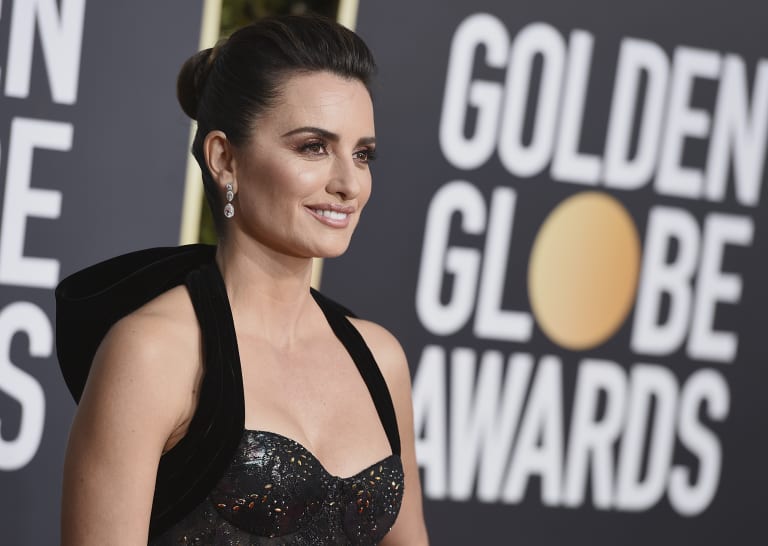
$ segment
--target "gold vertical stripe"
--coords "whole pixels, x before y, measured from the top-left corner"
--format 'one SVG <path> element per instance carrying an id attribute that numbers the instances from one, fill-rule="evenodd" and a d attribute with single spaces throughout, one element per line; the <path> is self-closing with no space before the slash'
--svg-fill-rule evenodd
<path id="1" fill-rule="evenodd" d="M 354 30 L 356 26 L 359 2 L 358 0 L 340 0 L 339 3 L 337 15 L 337 21 L 349 29 Z"/>
<path id="2" fill-rule="evenodd" d="M 190 244 L 199 242 L 200 217 L 203 200 L 203 188 L 201 180 L 199 167 L 190 152 L 188 153 L 186 171 L 180 233 L 180 244 Z M 221 13 L 221 0 L 204 0 L 200 34 L 199 49 L 203 49 L 214 46 L 219 37 Z M 197 125 L 192 121 L 190 131 L 188 150 L 190 149 Z"/>
<path id="3" fill-rule="evenodd" d="M 319 290 L 321 281 L 323 264 L 323 258 L 313 258 L 312 269 L 311 287 Z"/>
<path id="4" fill-rule="evenodd" d="M 356 0 L 340 0 L 337 13 L 337 21 L 349 29 L 354 30 L 356 26 L 359 2 Z M 320 257 L 313 260 L 312 278 L 311 283 L 315 289 L 319 289 L 321 282 L 323 265 L 323 261 Z"/>

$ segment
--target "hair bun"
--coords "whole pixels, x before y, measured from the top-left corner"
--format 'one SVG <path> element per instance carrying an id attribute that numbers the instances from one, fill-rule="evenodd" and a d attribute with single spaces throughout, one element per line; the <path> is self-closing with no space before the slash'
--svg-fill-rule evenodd
<path id="1" fill-rule="evenodd" d="M 208 48 L 198 52 L 189 58 L 181 67 L 177 80 L 177 98 L 180 105 L 185 114 L 195 121 L 197 118 L 199 101 L 205 87 L 205 84 L 213 62 L 215 48 Z"/>

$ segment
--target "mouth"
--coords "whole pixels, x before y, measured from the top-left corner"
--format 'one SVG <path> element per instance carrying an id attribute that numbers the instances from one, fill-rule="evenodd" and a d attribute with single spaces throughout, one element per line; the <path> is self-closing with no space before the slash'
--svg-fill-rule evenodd
<path id="1" fill-rule="evenodd" d="M 345 227 L 349 224 L 350 217 L 355 210 L 353 206 L 345 206 L 334 204 L 325 204 L 314 206 L 310 205 L 305 207 L 314 217 L 323 223 L 332 227 Z"/>
<path id="2" fill-rule="evenodd" d="M 319 216 L 322 216 L 326 218 L 330 218 L 336 220 L 342 220 L 346 219 L 349 215 L 348 213 L 337 211 L 325 209 L 310 209 L 313 213 Z"/>

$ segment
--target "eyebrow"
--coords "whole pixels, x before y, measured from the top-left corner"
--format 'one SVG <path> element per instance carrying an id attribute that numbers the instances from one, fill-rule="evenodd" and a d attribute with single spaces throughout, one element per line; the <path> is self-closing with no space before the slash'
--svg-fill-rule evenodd
<path id="1" fill-rule="evenodd" d="M 284 138 L 303 133 L 308 133 L 313 134 L 335 142 L 338 142 L 340 138 L 338 134 L 332 132 L 318 127 L 308 126 L 304 126 L 291 130 L 281 136 Z M 357 143 L 359 145 L 371 145 L 377 143 L 374 136 L 360 138 Z"/>

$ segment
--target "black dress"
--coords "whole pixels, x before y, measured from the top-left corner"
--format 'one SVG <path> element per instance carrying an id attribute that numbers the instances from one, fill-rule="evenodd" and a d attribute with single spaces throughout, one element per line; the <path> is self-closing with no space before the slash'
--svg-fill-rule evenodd
<path id="1" fill-rule="evenodd" d="M 150 527 L 150 545 L 190 544 L 273 545 L 377 544 L 394 523 L 401 504 L 404 486 L 398 427 L 390 395 L 376 363 L 362 337 L 347 318 L 352 313 L 313 290 L 312 294 L 332 329 L 352 357 L 369 390 L 393 452 L 351 477 L 333 477 L 303 445 L 276 433 L 245 429 L 242 378 L 235 330 L 223 280 L 213 260 L 214 249 L 201 244 L 177 248 L 150 249 L 114 258 L 68 277 L 57 288 L 57 350 L 63 374 L 75 399 L 79 400 L 96 347 L 113 323 L 173 286 L 186 283 L 201 329 L 205 367 L 197 408 L 185 437 L 160 459 Z"/>

